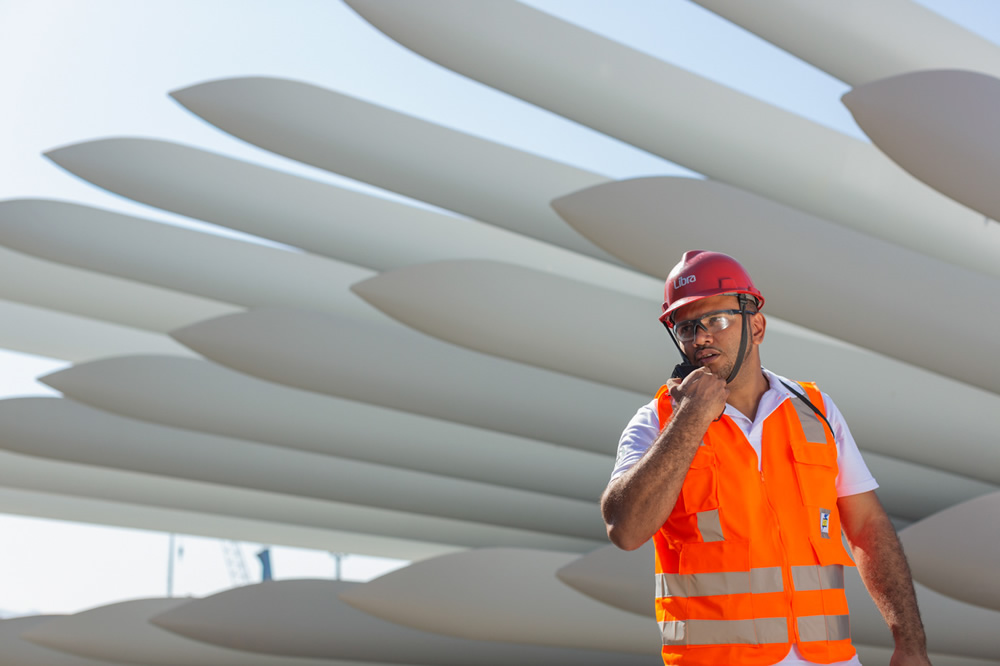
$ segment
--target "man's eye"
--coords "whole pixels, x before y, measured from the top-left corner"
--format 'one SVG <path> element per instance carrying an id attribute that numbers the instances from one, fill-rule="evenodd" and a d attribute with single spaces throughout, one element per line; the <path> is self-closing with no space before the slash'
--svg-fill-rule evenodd
<path id="1" fill-rule="evenodd" d="M 709 318 L 707 325 L 710 327 L 718 329 L 723 329 L 727 327 L 729 323 L 729 318 L 724 315 L 717 315 Z"/>

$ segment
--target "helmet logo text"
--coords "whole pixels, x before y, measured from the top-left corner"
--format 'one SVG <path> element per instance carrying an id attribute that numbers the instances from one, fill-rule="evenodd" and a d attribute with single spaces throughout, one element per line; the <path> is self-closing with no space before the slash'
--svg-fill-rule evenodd
<path id="1" fill-rule="evenodd" d="M 690 276 L 680 276 L 674 280 L 674 288 L 679 288 L 692 283 L 696 282 L 696 275 L 692 275 Z"/>

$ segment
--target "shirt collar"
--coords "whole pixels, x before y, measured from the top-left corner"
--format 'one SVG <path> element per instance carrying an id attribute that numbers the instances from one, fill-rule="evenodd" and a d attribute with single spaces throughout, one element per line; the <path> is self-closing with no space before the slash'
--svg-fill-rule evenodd
<path id="1" fill-rule="evenodd" d="M 762 367 L 762 371 L 769 384 L 769 388 L 761 398 L 754 423 L 765 419 L 786 400 L 795 396 L 781 381 L 785 381 L 792 385 L 792 382 Z M 749 418 L 741 413 L 727 403 L 724 414 L 749 421 Z"/>
<path id="2" fill-rule="evenodd" d="M 794 386 L 795 382 L 789 380 L 770 371 L 765 368 L 762 368 L 763 373 L 769 384 L 770 390 L 774 390 L 790 398 L 796 397 L 794 393 L 788 389 L 788 387 L 784 384 L 790 384 Z"/>

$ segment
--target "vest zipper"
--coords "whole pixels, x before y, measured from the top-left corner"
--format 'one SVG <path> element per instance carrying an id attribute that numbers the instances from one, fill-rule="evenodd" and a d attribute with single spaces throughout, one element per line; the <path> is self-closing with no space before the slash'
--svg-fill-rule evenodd
<path id="1" fill-rule="evenodd" d="M 783 588 L 784 588 L 788 611 L 787 618 L 792 618 L 793 612 L 793 596 L 791 570 L 787 556 L 787 552 L 779 519 L 767 489 L 762 465 L 760 470 L 761 490 L 765 497 L 779 541 L 782 566 Z M 790 621 L 788 639 L 790 644 L 798 644 L 794 631 L 797 627 Z"/>

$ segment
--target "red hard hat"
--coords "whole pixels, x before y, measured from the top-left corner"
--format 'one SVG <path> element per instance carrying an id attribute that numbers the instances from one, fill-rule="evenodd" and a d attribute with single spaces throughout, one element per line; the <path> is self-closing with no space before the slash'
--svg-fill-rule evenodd
<path id="1" fill-rule="evenodd" d="M 747 294 L 756 298 L 758 309 L 764 305 L 764 299 L 760 292 L 754 285 L 749 275 L 739 262 L 726 254 L 701 250 L 692 250 L 684 253 L 681 261 L 670 271 L 665 284 L 665 294 L 660 321 L 671 327 L 670 317 L 678 308 L 701 299 L 722 294 Z"/>

